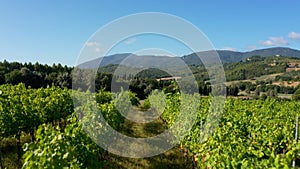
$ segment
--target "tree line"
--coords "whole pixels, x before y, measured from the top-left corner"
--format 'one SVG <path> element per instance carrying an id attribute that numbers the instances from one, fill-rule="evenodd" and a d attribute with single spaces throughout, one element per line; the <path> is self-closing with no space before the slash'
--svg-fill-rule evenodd
<path id="1" fill-rule="evenodd" d="M 177 82 L 173 80 L 162 81 L 158 81 L 155 79 L 170 76 L 169 74 L 159 69 L 151 68 L 142 71 L 135 75 L 125 72 L 125 75 L 114 75 L 113 73 L 118 67 L 118 65 L 109 65 L 99 68 L 95 77 L 90 77 L 94 75 L 91 71 L 83 70 L 75 70 L 74 67 L 64 66 L 60 64 L 56 64 L 50 65 L 37 63 L 27 63 L 9 62 L 5 60 L 0 63 L 0 84 L 11 84 L 16 85 L 23 82 L 27 87 L 36 88 L 51 86 L 57 86 L 70 89 L 73 87 L 81 88 L 83 92 L 87 90 L 94 91 L 98 91 L 100 90 L 117 92 L 126 85 L 130 91 L 136 93 L 139 99 L 144 99 L 155 89 L 163 90 L 167 93 L 174 93 L 178 91 Z M 276 97 L 277 93 L 290 94 L 294 94 L 299 87 L 280 86 L 272 85 L 272 82 L 258 81 L 255 83 L 245 82 L 241 82 L 230 85 L 227 86 L 227 95 L 232 96 L 238 96 L 239 92 L 244 91 L 249 94 L 252 93 L 257 96 L 261 95 L 261 93 L 266 93 L 267 96 L 271 95 Z M 211 88 L 210 84 L 207 80 L 207 73 L 201 66 L 199 67 L 191 66 L 191 69 L 198 83 L 198 87 L 200 95 L 208 96 L 211 92 Z M 234 65 L 245 66 L 245 63 L 236 63 L 234 64 L 225 65 L 227 80 L 230 73 L 234 73 L 235 77 L 239 74 L 234 71 L 229 70 Z M 252 64 L 258 63 L 256 61 L 248 61 Z M 250 65 L 253 68 L 258 66 Z M 71 81 L 75 78 L 78 81 Z"/>
<path id="2" fill-rule="evenodd" d="M 95 78 L 91 77 L 94 74 L 86 70 L 79 70 L 74 72 L 74 67 L 70 67 L 59 64 L 50 65 L 37 63 L 30 63 L 9 62 L 5 60 L 0 63 L 0 84 L 9 84 L 16 85 L 23 82 L 27 87 L 36 88 L 51 86 L 59 86 L 57 87 L 72 89 L 72 78 L 78 76 L 85 78 L 75 82 L 74 86 L 80 88 L 84 91 L 88 90 L 91 86 L 96 91 L 102 90 L 109 91 L 113 91 L 120 90 L 124 86 L 128 86 L 131 91 L 137 94 L 140 99 L 144 99 L 155 89 L 165 90 L 167 92 L 175 92 L 174 81 L 157 81 L 155 78 L 168 77 L 168 74 L 158 69 L 150 68 L 149 70 L 141 72 L 135 76 L 129 73 L 121 77 L 113 77 L 113 70 L 116 69 L 116 65 L 110 65 L 98 70 Z M 209 95 L 211 90 L 209 84 L 199 81 L 199 90 L 202 95 Z M 95 84 L 90 84 L 92 83 L 90 79 L 94 80 Z M 111 71 L 104 71 L 108 69 Z"/>
<path id="3" fill-rule="evenodd" d="M 33 65 L 31 62 L 27 63 L 9 62 L 5 60 L 2 62 L 0 62 L 0 84 L 7 84 L 7 83 L 15 85 L 23 82 L 27 86 L 31 86 L 32 88 L 36 88 L 45 87 L 49 85 L 53 85 L 62 87 L 71 88 L 72 81 L 71 76 L 73 68 L 67 66 L 63 66 L 60 64 L 54 64 L 50 66 L 46 64 L 41 64 L 37 62 Z"/>

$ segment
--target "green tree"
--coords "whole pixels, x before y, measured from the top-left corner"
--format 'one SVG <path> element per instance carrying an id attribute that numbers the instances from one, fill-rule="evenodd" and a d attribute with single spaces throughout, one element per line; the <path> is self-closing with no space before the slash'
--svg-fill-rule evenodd
<path id="1" fill-rule="evenodd" d="M 12 84 L 14 85 L 22 82 L 22 74 L 20 70 L 14 69 L 16 70 L 14 70 L 11 72 L 5 75 L 5 82 L 8 83 Z"/>
<path id="2" fill-rule="evenodd" d="M 228 86 L 227 89 L 227 95 L 233 96 L 237 96 L 239 92 L 239 90 L 237 86 L 235 85 L 230 85 L 232 86 Z"/>
<path id="3" fill-rule="evenodd" d="M 299 87 L 293 95 L 292 94 L 292 99 L 295 100 L 300 100 L 300 89 Z"/>
<path id="4" fill-rule="evenodd" d="M 57 78 L 57 82 L 60 87 L 63 88 L 68 88 L 70 89 L 72 85 L 72 79 L 69 73 L 67 72 L 63 72 L 65 73 L 60 73 Z"/>

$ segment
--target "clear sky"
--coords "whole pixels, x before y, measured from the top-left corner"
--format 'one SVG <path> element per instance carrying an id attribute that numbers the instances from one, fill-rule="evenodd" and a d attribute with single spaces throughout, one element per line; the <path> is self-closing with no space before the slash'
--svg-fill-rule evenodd
<path id="1" fill-rule="evenodd" d="M 78 0 L 28 0 L 24 1 L 6 0 L 0 0 L 0 60 L 16 61 L 23 62 L 37 62 L 50 64 L 57 63 L 66 64 L 71 66 L 75 64 L 77 58 L 80 51 L 83 46 L 93 33 L 106 24 L 120 17 L 135 13 L 146 12 L 158 12 L 169 13 L 183 18 L 197 26 L 210 40 L 217 49 L 225 49 L 241 51 L 245 51 L 269 47 L 281 46 L 300 49 L 300 0 L 253 0 L 249 1 L 243 0 L 207 0 L 205 1 L 197 0 L 192 1 L 174 0 L 109 0 L 105 1 L 101 0 L 90 1 Z M 168 49 L 176 55 L 185 55 L 187 51 L 175 47 Z M 139 38 L 128 40 L 127 44 L 138 42 Z M 113 52 L 133 52 L 129 50 L 125 51 L 120 49 Z"/>

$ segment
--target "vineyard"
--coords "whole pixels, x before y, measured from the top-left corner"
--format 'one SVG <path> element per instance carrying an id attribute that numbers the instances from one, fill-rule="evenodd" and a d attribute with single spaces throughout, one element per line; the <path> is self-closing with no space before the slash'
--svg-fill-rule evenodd
<path id="1" fill-rule="evenodd" d="M 164 130 L 173 126 L 181 113 L 189 113 L 180 111 L 181 102 L 191 96 L 177 93 L 173 94 L 167 94 L 152 92 L 157 95 L 150 95 L 141 106 L 138 99 L 134 93 L 123 91 L 119 94 L 100 91 L 95 95 L 96 102 L 90 102 L 83 106 L 77 106 L 91 95 L 85 92 L 73 91 L 56 87 L 51 87 L 36 89 L 26 88 L 24 84 L 17 85 L 1 85 L 0 89 L 0 168 L 46 168 L 115 168 L 111 164 L 114 160 L 118 159 L 92 141 L 96 138 L 101 140 L 106 131 L 105 124 L 100 123 L 98 113 L 100 112 L 111 127 L 123 134 L 135 137 L 146 137 L 150 135 L 134 135 L 135 130 L 130 130 L 129 124 L 133 126 L 137 124 L 130 123 L 122 115 L 115 103 L 130 101 L 135 108 L 142 110 L 153 108 L 158 112 L 162 113 L 149 127 L 157 132 L 163 132 L 163 128 L 156 130 L 160 127 L 165 126 Z M 211 97 L 204 98 L 200 97 L 197 101 L 197 117 L 190 131 L 174 149 L 185 156 L 184 165 L 178 168 L 196 168 L 292 168 L 292 161 L 296 160 L 296 166 L 300 167 L 300 144 L 295 141 L 295 130 L 296 116 L 299 116 L 300 102 L 295 101 L 271 99 L 257 100 L 227 99 L 222 115 L 214 132 L 204 140 L 200 140 L 211 122 L 206 121 L 211 109 Z M 8 147 L 1 144 L 8 139 L 15 143 L 17 158 L 14 167 L 6 162 L 6 154 Z M 184 129 L 185 123 L 180 127 L 174 129 L 179 133 Z M 124 96 L 129 96 L 129 100 L 122 98 Z M 185 105 L 189 110 L 195 108 Z M 93 111 L 93 105 L 98 111 Z M 76 95 L 75 99 L 71 96 Z M 121 104 L 122 108 L 127 109 Z"/>

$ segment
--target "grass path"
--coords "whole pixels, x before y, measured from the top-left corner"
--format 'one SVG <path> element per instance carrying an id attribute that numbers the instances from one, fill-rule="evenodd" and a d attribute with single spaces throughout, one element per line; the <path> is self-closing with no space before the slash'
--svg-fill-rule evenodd
<path id="1" fill-rule="evenodd" d="M 126 158 L 111 154 L 108 155 L 108 162 L 104 168 L 133 169 L 188 169 L 192 168 L 192 163 L 191 158 L 187 158 L 184 151 L 177 147 L 176 147 L 162 154 L 153 157 L 136 159 L 134 158 Z M 131 137 L 137 137 L 144 138 L 154 136 L 158 134 L 163 132 L 168 127 L 159 119 L 155 120 L 150 123 L 137 123 L 127 120 L 126 120 L 122 127 L 121 133 Z"/>

